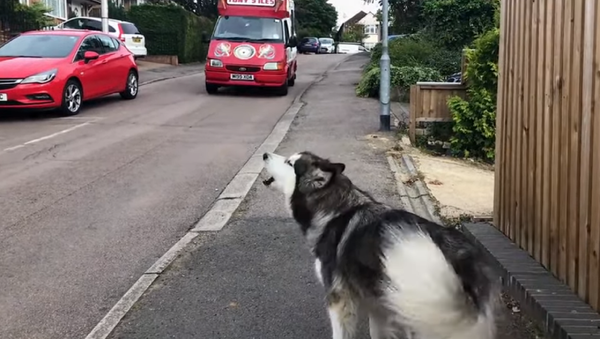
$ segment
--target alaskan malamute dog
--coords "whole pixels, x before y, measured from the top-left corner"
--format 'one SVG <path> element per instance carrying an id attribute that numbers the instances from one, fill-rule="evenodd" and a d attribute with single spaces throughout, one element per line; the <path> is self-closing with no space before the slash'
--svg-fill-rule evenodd
<path id="1" fill-rule="evenodd" d="M 306 239 L 315 257 L 316 275 L 325 288 L 327 304 L 334 339 L 354 339 L 359 315 L 368 315 L 371 339 L 400 339 L 403 332 L 409 338 L 432 339 L 492 339 L 495 335 L 494 311 L 499 290 L 492 269 L 484 259 L 484 253 L 458 230 L 444 227 L 401 209 L 396 209 L 378 202 L 367 193 L 359 189 L 344 175 L 345 165 L 329 161 L 309 152 L 301 152 L 287 158 L 273 153 L 264 153 L 265 168 L 271 177 L 263 182 L 266 186 L 273 186 L 285 194 L 286 202 Z"/>

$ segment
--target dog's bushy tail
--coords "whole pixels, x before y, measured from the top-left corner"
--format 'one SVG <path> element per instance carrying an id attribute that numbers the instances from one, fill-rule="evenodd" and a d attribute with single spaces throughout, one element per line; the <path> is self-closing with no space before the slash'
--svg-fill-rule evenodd
<path id="1" fill-rule="evenodd" d="M 446 259 L 444 255 L 428 234 L 420 231 L 408 234 L 401 231 L 392 231 L 392 242 L 384 253 L 385 271 L 390 280 L 390 287 L 386 294 L 386 302 L 390 308 L 398 314 L 403 325 L 426 338 L 469 339 L 492 339 L 495 335 L 494 307 L 496 298 L 492 297 L 491 280 L 481 274 L 475 278 L 480 281 L 471 282 L 487 288 L 473 288 L 466 290 L 463 279 Z"/>

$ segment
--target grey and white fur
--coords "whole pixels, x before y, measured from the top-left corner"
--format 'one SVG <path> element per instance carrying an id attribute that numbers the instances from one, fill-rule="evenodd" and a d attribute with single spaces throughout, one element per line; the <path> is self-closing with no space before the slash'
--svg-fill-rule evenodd
<path id="1" fill-rule="evenodd" d="M 431 339 L 491 339 L 496 336 L 494 312 L 498 293 L 497 281 L 481 250 L 458 230 L 444 227 L 407 211 L 393 208 L 377 201 L 367 193 L 357 188 L 344 173 L 345 165 L 329 161 L 309 152 L 301 152 L 287 158 L 273 153 L 264 153 L 265 167 L 271 178 L 262 182 L 282 192 L 293 217 L 299 225 L 315 258 L 316 275 L 325 288 L 328 314 L 331 322 L 333 339 L 351 339 L 355 337 L 359 316 L 368 315 L 371 339 L 388 339 L 401 338 L 404 333 L 408 338 Z"/>

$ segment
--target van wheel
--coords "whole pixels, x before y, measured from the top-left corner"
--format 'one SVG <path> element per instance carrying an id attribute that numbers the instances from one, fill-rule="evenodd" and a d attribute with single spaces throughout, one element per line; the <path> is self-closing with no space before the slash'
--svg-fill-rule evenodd
<path id="1" fill-rule="evenodd" d="M 285 96 L 288 94 L 289 90 L 289 80 L 288 80 L 281 86 L 277 89 L 277 94 L 281 96 Z"/>
<path id="2" fill-rule="evenodd" d="M 213 94 L 217 94 L 219 87 L 218 85 L 212 84 L 205 82 L 206 91 L 207 93 L 212 95 Z"/>
<path id="3" fill-rule="evenodd" d="M 287 83 L 289 87 L 293 87 L 295 84 L 296 75 L 294 74 L 293 76 L 288 79 Z"/>

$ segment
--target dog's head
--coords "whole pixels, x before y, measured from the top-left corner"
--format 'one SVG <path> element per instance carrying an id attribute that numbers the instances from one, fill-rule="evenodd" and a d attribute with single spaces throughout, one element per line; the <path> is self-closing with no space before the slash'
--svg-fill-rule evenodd
<path id="1" fill-rule="evenodd" d="M 345 170 L 345 165 L 342 163 L 335 163 L 309 152 L 299 152 L 287 158 L 273 153 L 266 153 L 262 156 L 265 163 L 265 167 L 271 178 L 262 182 L 267 186 L 273 186 L 277 189 L 285 194 L 287 198 L 291 198 L 295 191 L 307 195 L 323 190 Z"/>

